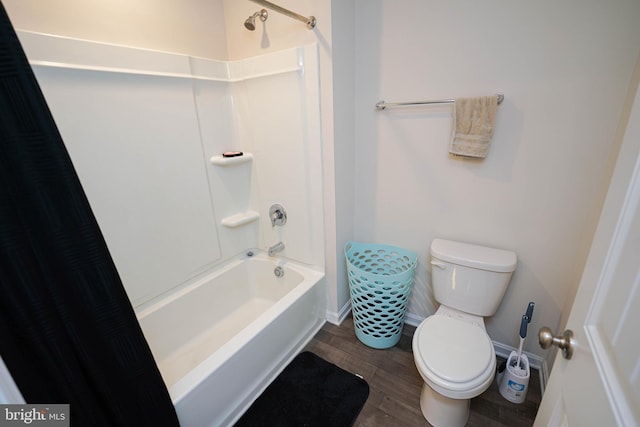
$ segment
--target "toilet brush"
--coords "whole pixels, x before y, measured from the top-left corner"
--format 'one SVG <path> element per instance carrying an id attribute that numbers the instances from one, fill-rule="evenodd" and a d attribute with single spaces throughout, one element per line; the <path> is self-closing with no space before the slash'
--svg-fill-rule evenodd
<path id="1" fill-rule="evenodd" d="M 517 353 L 511 352 L 508 358 L 499 365 L 497 371 L 497 379 L 499 384 L 502 379 L 502 375 L 507 366 L 507 362 L 513 358 L 511 357 L 517 355 L 516 363 L 519 367 L 525 336 L 526 338 L 527 327 L 530 322 L 532 318 L 534 306 L 534 302 L 529 302 L 526 312 L 522 319 L 521 323 L 520 332 L 520 341 Z M 525 324 L 524 317 L 528 317 Z"/>
<path id="2" fill-rule="evenodd" d="M 500 393 L 508 400 L 514 403 L 521 403 L 525 400 L 530 374 L 530 367 L 528 357 L 522 352 L 525 338 L 526 338 L 527 328 L 532 318 L 534 303 L 530 301 L 526 313 L 522 316 L 519 334 L 520 340 L 517 352 L 512 351 L 504 364 L 499 367 L 497 378 Z"/>
<path id="3" fill-rule="evenodd" d="M 520 363 L 524 341 L 526 337 L 528 324 L 530 323 L 532 318 L 534 306 L 534 302 L 530 302 L 528 306 L 525 314 L 522 318 L 521 323 L 519 337 L 520 335 L 520 340 L 517 355 L 517 365 L 520 369 Z"/>
<path id="4" fill-rule="evenodd" d="M 522 351 L 525 338 L 526 338 L 527 328 L 529 322 L 529 318 L 524 314 L 522 317 L 519 336 L 520 336 L 519 344 L 517 353 L 516 362 L 516 366 L 521 370 L 521 363 Z"/>

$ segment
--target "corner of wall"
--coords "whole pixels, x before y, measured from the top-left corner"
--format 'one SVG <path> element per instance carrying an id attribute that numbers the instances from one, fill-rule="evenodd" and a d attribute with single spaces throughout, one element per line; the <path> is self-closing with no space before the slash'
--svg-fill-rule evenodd
<path id="1" fill-rule="evenodd" d="M 333 324 L 338 326 L 344 321 L 351 311 L 351 305 L 350 301 L 343 305 L 341 309 L 337 311 L 333 311 L 327 310 L 326 318 L 329 323 Z"/>

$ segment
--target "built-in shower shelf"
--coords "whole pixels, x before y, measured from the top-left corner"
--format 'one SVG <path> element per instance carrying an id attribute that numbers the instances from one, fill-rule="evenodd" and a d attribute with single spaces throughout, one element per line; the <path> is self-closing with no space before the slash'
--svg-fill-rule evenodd
<path id="1" fill-rule="evenodd" d="M 225 157 L 221 155 L 212 156 L 210 159 L 210 162 L 215 165 L 224 167 L 236 165 L 244 163 L 249 162 L 253 159 L 253 155 L 250 153 L 244 152 L 242 156 L 232 157 Z"/>
<path id="2" fill-rule="evenodd" d="M 255 211 L 247 211 L 240 213 L 236 214 L 226 217 L 221 220 L 221 224 L 226 227 L 233 228 L 239 227 L 246 224 L 253 222 L 259 219 L 259 213 Z"/>

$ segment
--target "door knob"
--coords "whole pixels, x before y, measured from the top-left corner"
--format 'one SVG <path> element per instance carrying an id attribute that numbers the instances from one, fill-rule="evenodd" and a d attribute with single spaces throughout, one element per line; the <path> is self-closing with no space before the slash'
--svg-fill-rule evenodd
<path id="1" fill-rule="evenodd" d="M 573 332 L 568 329 L 560 336 L 554 336 L 550 328 L 546 327 L 542 327 L 539 331 L 539 344 L 544 349 L 548 349 L 551 345 L 556 345 L 562 350 L 562 354 L 565 359 L 571 359 L 573 352 L 573 345 L 572 340 L 573 336 Z"/>

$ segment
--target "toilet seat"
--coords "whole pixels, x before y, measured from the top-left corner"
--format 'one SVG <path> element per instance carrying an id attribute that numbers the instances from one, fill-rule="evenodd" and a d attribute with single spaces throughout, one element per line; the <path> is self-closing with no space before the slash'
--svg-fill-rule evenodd
<path id="1" fill-rule="evenodd" d="M 429 317 L 419 325 L 414 334 L 413 341 L 413 347 L 415 363 L 426 383 L 436 391 L 444 396 L 457 399 L 468 399 L 476 396 L 483 392 L 491 383 L 495 372 L 496 364 L 495 353 L 490 339 L 485 330 L 481 326 L 444 315 L 437 314 Z"/>

